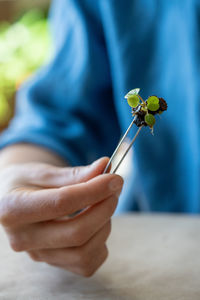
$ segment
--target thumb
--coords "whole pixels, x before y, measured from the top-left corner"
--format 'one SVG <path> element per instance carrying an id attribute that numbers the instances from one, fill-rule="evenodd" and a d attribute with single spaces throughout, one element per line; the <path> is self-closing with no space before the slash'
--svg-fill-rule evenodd
<path id="1" fill-rule="evenodd" d="M 63 168 L 63 170 L 61 170 L 61 176 L 66 184 L 69 185 L 78 183 L 85 182 L 89 180 L 94 177 L 98 176 L 98 175 L 102 174 L 110 158 L 104 157 L 95 161 L 91 164 L 86 166 L 81 166 L 70 168 Z"/>
<path id="2" fill-rule="evenodd" d="M 97 160 L 91 164 L 86 166 L 70 167 L 57 167 L 44 164 L 40 164 L 41 167 L 37 166 L 37 172 L 29 172 L 27 175 L 29 183 L 46 188 L 57 188 L 62 187 L 67 185 L 71 185 L 87 181 L 96 176 L 102 174 L 109 160 L 106 156 Z"/>

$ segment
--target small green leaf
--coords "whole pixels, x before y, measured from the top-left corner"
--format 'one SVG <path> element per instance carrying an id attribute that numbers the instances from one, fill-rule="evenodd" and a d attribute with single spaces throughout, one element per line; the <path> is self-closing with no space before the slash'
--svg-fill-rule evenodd
<path id="1" fill-rule="evenodd" d="M 145 117 L 145 121 L 148 126 L 153 127 L 153 125 L 154 125 L 156 121 L 155 117 L 151 114 L 146 114 Z"/>
<path id="2" fill-rule="evenodd" d="M 130 106 L 134 108 L 136 108 L 138 105 L 140 101 L 138 96 L 136 95 L 130 95 L 130 97 L 129 95 L 127 99 L 129 106 Z"/>
<path id="3" fill-rule="evenodd" d="M 147 107 L 149 110 L 153 112 L 158 110 L 160 106 L 158 105 L 160 104 L 148 104 Z"/>
<path id="4" fill-rule="evenodd" d="M 147 108 L 152 111 L 157 111 L 159 108 L 160 107 L 159 100 L 156 96 L 152 96 L 148 98 L 147 101 Z"/>
<path id="5" fill-rule="evenodd" d="M 150 103 L 155 104 L 159 104 L 159 98 L 155 96 L 151 96 L 147 99 L 147 103 L 150 104 Z"/>
<path id="6" fill-rule="evenodd" d="M 154 96 L 150 96 L 147 100 L 147 108 L 151 111 L 157 111 L 159 109 L 160 105 L 159 106 L 159 101 L 158 97 Z"/>
<path id="7" fill-rule="evenodd" d="M 140 88 L 135 88 L 137 89 L 134 89 L 128 92 L 125 96 L 125 98 L 127 98 L 132 95 L 138 95 L 140 91 Z"/>

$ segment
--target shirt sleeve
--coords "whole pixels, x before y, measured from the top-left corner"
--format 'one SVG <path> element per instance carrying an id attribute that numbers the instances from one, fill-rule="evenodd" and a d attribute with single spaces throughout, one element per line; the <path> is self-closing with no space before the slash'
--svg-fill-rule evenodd
<path id="1" fill-rule="evenodd" d="M 49 64 L 34 75 L 34 77 L 24 84 L 17 95 L 16 114 L 9 127 L 0 137 L 0 148 L 13 144 L 23 142 L 31 143 L 46 147 L 56 152 L 72 165 L 85 165 L 102 156 L 111 154 L 119 138 L 120 130 L 113 102 L 112 85 L 105 43 L 101 23 L 98 19 L 98 11 L 95 2 L 90 6 L 86 5 L 87 1 L 75 1 L 55 0 L 52 4 L 50 15 L 50 22 L 52 30 L 54 52 L 53 58 Z"/>

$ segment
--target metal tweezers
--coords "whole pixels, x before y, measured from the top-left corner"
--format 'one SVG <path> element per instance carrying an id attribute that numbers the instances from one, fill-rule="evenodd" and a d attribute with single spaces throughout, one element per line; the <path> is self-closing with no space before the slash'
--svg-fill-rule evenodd
<path id="1" fill-rule="evenodd" d="M 107 173 L 110 168 L 111 165 L 113 160 L 115 157 L 119 149 L 129 132 L 133 125 L 136 118 L 136 116 L 130 124 L 127 130 L 123 136 L 120 140 L 110 159 L 103 173 L 103 174 Z M 130 143 L 119 161 L 115 167 L 113 171 L 112 169 L 111 172 L 113 175 L 117 170 L 124 159 L 134 143 L 143 126 L 140 126 L 135 135 Z"/>

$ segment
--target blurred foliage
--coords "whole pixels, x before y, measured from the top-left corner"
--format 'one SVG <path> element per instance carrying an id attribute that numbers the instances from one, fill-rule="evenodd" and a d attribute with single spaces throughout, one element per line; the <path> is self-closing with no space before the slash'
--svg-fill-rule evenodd
<path id="1" fill-rule="evenodd" d="M 31 10 L 23 15 L 20 19 L 13 24 L 11 24 L 4 22 L 0 24 L 0 127 L 5 126 L 9 121 L 13 113 L 13 98 L 16 91 L 23 81 L 27 78 L 39 67 L 47 61 L 49 57 L 50 41 L 50 37 L 48 29 L 48 23 L 46 18 L 42 11 L 38 10 Z"/>

